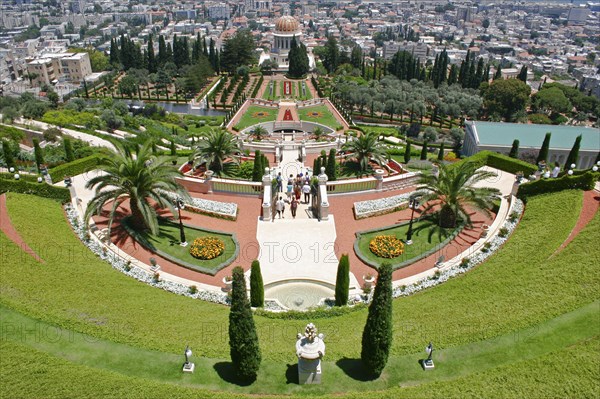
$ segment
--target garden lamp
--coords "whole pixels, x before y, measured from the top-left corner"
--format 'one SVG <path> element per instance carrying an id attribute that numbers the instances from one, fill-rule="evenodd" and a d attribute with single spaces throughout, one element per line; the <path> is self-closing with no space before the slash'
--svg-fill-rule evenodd
<path id="1" fill-rule="evenodd" d="M 185 208 L 184 200 L 180 197 L 176 197 L 175 204 L 178 211 L 179 222 L 180 232 L 180 245 L 184 247 L 188 244 L 186 240 L 183 223 L 182 222 L 181 214 L 181 210 Z"/>
<path id="2" fill-rule="evenodd" d="M 419 201 L 420 196 L 411 196 L 409 199 L 409 207 L 412 209 L 410 222 L 409 224 L 409 228 L 407 234 L 406 244 L 411 246 L 412 242 L 412 238 L 413 230 L 412 232 L 414 213 L 415 209 L 419 207 L 420 206 Z"/>
<path id="3" fill-rule="evenodd" d="M 189 363 L 189 359 L 192 355 L 192 351 L 189 347 L 189 345 L 187 345 L 185 350 L 184 352 L 185 360 L 185 364 L 188 365 Z"/>

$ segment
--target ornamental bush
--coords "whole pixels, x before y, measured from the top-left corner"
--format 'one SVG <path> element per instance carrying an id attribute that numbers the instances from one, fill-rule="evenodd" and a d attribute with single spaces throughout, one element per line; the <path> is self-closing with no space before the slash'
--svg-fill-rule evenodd
<path id="1" fill-rule="evenodd" d="M 263 280 L 261 272 L 260 264 L 258 260 L 254 260 L 251 265 L 250 284 L 250 299 L 252 307 L 264 307 L 264 287 Z"/>
<path id="2" fill-rule="evenodd" d="M 350 269 L 349 264 L 349 258 L 347 254 L 343 254 L 340 259 L 338 266 L 337 272 L 335 292 L 335 306 L 343 306 L 347 305 L 348 301 L 349 293 L 349 273 Z"/>
<path id="3" fill-rule="evenodd" d="M 231 298 L 231 305 L 229 317 L 229 336 L 230 354 L 233 368 L 236 376 L 243 381 L 251 381 L 255 380 L 261 361 L 261 354 L 256 329 L 246 291 L 246 287 L 243 269 L 238 266 L 233 269 L 232 293 Z"/>
<path id="4" fill-rule="evenodd" d="M 97 166 L 100 159 L 98 155 L 92 155 L 87 157 L 75 160 L 75 161 L 63 164 L 49 170 L 49 173 L 51 177 L 53 182 L 59 182 L 67 176 L 75 176 L 81 174 L 85 172 L 93 169 Z"/>
<path id="5" fill-rule="evenodd" d="M 220 239 L 216 237 L 207 236 L 197 238 L 193 241 L 190 247 L 190 254 L 197 259 L 206 260 L 214 259 L 222 254 L 225 248 L 224 242 Z"/>
<path id="6" fill-rule="evenodd" d="M 387 362 L 392 344 L 393 337 L 392 322 L 392 268 L 390 264 L 386 262 L 381 265 L 379 269 L 379 273 L 373 297 L 373 301 L 369 307 L 367 319 L 363 332 L 362 341 L 361 359 L 366 371 L 371 373 L 375 377 L 380 376 Z"/>
<path id="7" fill-rule="evenodd" d="M 566 174 L 560 178 L 542 179 L 520 185 L 518 190 L 517 197 L 525 201 L 529 196 L 572 189 L 578 189 L 587 191 L 593 189 L 600 174 L 588 171 L 585 174 L 570 176 Z"/>
<path id="8" fill-rule="evenodd" d="M 373 254 L 379 257 L 386 258 L 394 258 L 400 256 L 403 252 L 404 245 L 401 240 L 396 237 L 392 235 L 378 235 L 371 240 L 369 244 L 369 248 Z"/>

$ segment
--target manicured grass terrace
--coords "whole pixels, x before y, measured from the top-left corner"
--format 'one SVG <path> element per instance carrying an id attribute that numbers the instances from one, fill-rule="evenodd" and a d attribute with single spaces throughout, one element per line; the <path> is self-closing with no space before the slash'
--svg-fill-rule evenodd
<path id="1" fill-rule="evenodd" d="M 238 123 L 235 127 L 236 129 L 241 130 L 249 126 L 264 122 L 273 121 L 277 118 L 278 109 L 274 108 L 255 106 L 249 106 L 245 113 L 243 115 Z"/>
<path id="2" fill-rule="evenodd" d="M 597 396 L 598 360 L 598 339 L 582 344 L 578 331 L 585 330 L 591 338 L 599 335 L 597 324 L 586 315 L 574 330 L 568 317 L 564 329 L 550 336 L 562 340 L 532 339 L 525 347 L 507 346 L 501 351 L 513 354 L 500 369 L 485 370 L 498 355 L 467 361 L 465 356 L 473 350 L 462 346 L 506 335 L 514 345 L 515 331 L 533 329 L 520 337 L 535 337 L 542 323 L 598 300 L 600 296 L 600 279 L 596 267 L 600 260 L 596 247 L 600 226 L 599 216 L 561 253 L 551 256 L 568 235 L 579 215 L 582 196 L 578 191 L 530 198 L 520 226 L 508 242 L 493 257 L 471 272 L 435 288 L 394 302 L 394 341 L 390 363 L 382 379 L 371 383 L 358 382 L 328 363 L 322 387 L 308 388 L 285 383 L 285 364 L 295 364 L 292 335 L 303 328 L 305 321 L 278 320 L 256 317 L 264 364 L 259 381 L 241 392 L 322 392 L 355 389 L 381 389 L 393 385 L 409 385 L 417 383 L 401 376 L 408 369 L 417 368 L 416 360 L 428 341 L 432 340 L 440 350 L 457 350 L 453 358 L 466 360 L 466 375 L 457 379 L 452 367 L 435 369 L 445 378 L 456 379 L 413 388 L 395 388 L 386 392 L 360 393 L 361 397 L 419 397 L 444 395 L 521 397 L 532 390 L 550 396 Z M 72 233 L 58 204 L 48 200 L 23 195 L 9 194 L 8 205 L 11 220 L 25 240 L 47 262 L 40 265 L 0 234 L 3 261 L 0 270 L 0 304 L 25 316 L 143 350 L 163 352 L 165 357 L 182 352 L 182 343 L 189 343 L 199 358 L 228 359 L 227 308 L 174 295 L 139 283 L 115 271 L 84 248 Z M 190 393 L 192 388 L 162 385 L 157 382 L 74 365 L 42 352 L 30 352 L 30 344 L 2 342 L 2 391 L 21 392 L 30 397 L 44 385 L 43 396 L 71 396 L 80 389 L 98 388 L 97 397 L 106 392 L 105 383 L 118 389 L 129 389 L 130 396 L 140 397 L 164 394 L 168 388 L 174 397 Z M 335 362 L 358 358 L 366 311 L 357 311 L 338 317 L 313 320 L 327 336 L 327 362 Z M 182 385 L 201 384 L 203 375 L 214 373 L 210 370 L 192 377 L 176 374 Z M 100 367 L 133 375 L 134 358 L 117 367 Z M 224 381 L 207 376 L 205 388 L 221 388 Z M 29 374 L 41 378 L 48 384 L 23 384 Z M 156 380 L 165 381 L 169 376 L 151 373 Z M 517 362 L 529 353 L 534 358 L 527 362 Z M 209 393 L 212 397 L 232 395 Z M 82 381 L 85 376 L 92 376 L 86 384 Z M 37 376 L 42 369 L 49 373 Z M 68 355 L 60 355 L 77 362 Z"/>
<path id="3" fill-rule="evenodd" d="M 340 122 L 338 121 L 326 106 L 322 105 L 320 106 L 315 106 L 300 108 L 298 110 L 299 119 L 303 121 L 316 122 L 332 128 L 336 129 L 341 126 Z"/>

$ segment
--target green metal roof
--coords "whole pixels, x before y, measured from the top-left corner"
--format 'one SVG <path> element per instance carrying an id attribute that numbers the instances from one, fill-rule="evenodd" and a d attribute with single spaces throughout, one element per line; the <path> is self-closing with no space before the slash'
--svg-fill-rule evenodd
<path id="1" fill-rule="evenodd" d="M 510 147 L 515 139 L 519 139 L 519 147 L 541 147 L 546 133 L 551 132 L 550 148 L 561 149 L 571 149 L 578 135 L 582 135 L 581 150 L 585 150 L 600 151 L 600 129 L 575 126 L 553 125 L 526 124 L 489 122 L 474 121 L 473 123 L 481 145 L 493 145 L 506 146 Z"/>

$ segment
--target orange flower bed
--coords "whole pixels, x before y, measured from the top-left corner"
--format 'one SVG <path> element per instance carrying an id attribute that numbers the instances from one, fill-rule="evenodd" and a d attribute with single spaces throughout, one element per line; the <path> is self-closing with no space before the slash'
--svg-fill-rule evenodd
<path id="1" fill-rule="evenodd" d="M 394 258 L 400 256 L 403 252 L 404 245 L 401 240 L 394 236 L 390 235 L 380 235 L 373 238 L 369 243 L 369 247 L 372 253 L 379 257 L 386 258 Z"/>
<path id="2" fill-rule="evenodd" d="M 323 113 L 321 112 L 312 111 L 307 113 L 307 117 L 314 118 L 318 118 L 323 117 Z"/>
<path id="3" fill-rule="evenodd" d="M 219 256 L 224 252 L 225 246 L 224 242 L 220 239 L 215 237 L 200 237 L 195 239 L 192 243 L 190 247 L 190 254 L 194 257 L 198 259 L 204 260 L 208 260 L 213 259 Z"/>

